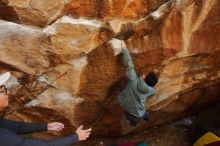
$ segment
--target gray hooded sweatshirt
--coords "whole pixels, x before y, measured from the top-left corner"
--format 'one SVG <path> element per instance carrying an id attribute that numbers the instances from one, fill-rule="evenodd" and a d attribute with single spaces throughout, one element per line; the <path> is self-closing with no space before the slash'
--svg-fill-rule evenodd
<path id="1" fill-rule="evenodd" d="M 128 82 L 125 88 L 119 95 L 117 98 L 118 101 L 122 108 L 131 114 L 137 117 L 142 117 L 145 113 L 146 112 L 145 103 L 148 97 L 151 96 L 155 95 L 155 90 L 154 88 L 147 85 L 144 80 L 141 79 L 140 75 L 137 75 L 134 69 L 134 65 L 132 61 L 131 57 L 128 51 L 128 49 L 123 49 L 122 53 L 123 55 L 123 60 L 126 70 L 126 76 L 128 80 Z"/>

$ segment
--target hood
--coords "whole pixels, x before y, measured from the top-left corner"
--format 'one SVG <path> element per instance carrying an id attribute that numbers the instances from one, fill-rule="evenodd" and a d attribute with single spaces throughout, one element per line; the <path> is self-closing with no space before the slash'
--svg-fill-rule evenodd
<path id="1" fill-rule="evenodd" d="M 138 80 L 137 87 L 138 91 L 144 94 L 152 92 L 151 93 L 154 95 L 155 94 L 154 90 L 155 89 L 151 87 L 146 84 L 144 80 L 141 80 L 143 79 L 139 76 L 138 75 Z"/>

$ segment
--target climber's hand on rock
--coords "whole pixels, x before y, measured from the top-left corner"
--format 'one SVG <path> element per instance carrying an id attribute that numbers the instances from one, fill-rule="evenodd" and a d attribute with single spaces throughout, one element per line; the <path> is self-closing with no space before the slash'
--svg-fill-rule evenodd
<path id="1" fill-rule="evenodd" d="M 82 141 L 87 139 L 87 137 L 88 139 L 91 132 L 91 128 L 89 129 L 83 130 L 83 126 L 81 124 L 81 126 L 77 128 L 76 132 L 79 138 L 79 141 Z"/>
<path id="2" fill-rule="evenodd" d="M 115 56 L 121 53 L 122 51 L 121 45 L 122 41 L 117 39 L 114 39 L 114 38 L 108 42 L 112 43 L 111 44 L 114 51 L 114 54 Z"/>
<path id="3" fill-rule="evenodd" d="M 121 49 L 126 49 L 127 48 L 125 42 L 123 41 L 121 41 Z"/>
<path id="4" fill-rule="evenodd" d="M 64 128 L 64 124 L 57 122 L 51 122 L 53 123 L 48 123 L 47 126 L 47 130 L 52 131 L 60 131 Z"/>

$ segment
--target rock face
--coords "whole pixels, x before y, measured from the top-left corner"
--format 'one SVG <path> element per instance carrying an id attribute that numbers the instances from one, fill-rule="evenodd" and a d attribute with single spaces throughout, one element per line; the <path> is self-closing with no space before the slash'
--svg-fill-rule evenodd
<path id="1" fill-rule="evenodd" d="M 59 121 L 65 123 L 66 129 L 57 135 L 66 135 L 72 133 L 76 127 L 82 124 L 93 128 L 93 135 L 117 136 L 141 130 L 159 124 L 172 121 L 197 112 L 203 108 L 219 101 L 220 75 L 220 22 L 220 0 L 190 0 L 186 1 L 178 0 L 174 1 L 162 0 L 120 0 L 92 1 L 94 0 L 76 1 L 57 0 L 53 1 L 21 0 L 0 0 L 0 18 L 5 20 L 0 20 L 0 72 L 10 71 L 13 75 L 7 85 L 11 89 L 10 96 L 10 105 L 7 110 L 6 117 L 12 119 L 23 121 L 40 122 Z M 140 73 L 151 71 L 157 72 L 159 76 L 159 82 L 156 88 L 158 93 L 145 103 L 151 114 L 151 119 L 148 123 L 143 121 L 135 127 L 130 127 L 127 123 L 123 111 L 116 101 L 116 96 L 122 91 L 126 84 L 125 71 L 120 55 L 116 55 L 114 49 L 117 44 L 112 38 L 127 40 L 127 45 L 133 59 L 136 71 Z M 52 133 L 45 133 L 36 136 L 41 137 L 50 137 Z"/>
<path id="2" fill-rule="evenodd" d="M 0 19 L 1 18 L 5 19 L 4 18 L 8 20 L 15 21 L 20 23 L 31 24 L 39 26 L 44 26 L 52 22 L 62 15 L 62 12 L 66 4 L 66 1 L 64 0 L 52 0 L 48 1 L 42 0 L 1 0 L 0 3 L 2 8 L 1 9 Z"/>

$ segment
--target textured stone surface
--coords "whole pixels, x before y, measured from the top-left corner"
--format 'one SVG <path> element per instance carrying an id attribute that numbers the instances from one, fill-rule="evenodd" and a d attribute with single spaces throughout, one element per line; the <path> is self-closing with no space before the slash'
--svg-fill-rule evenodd
<path id="1" fill-rule="evenodd" d="M 149 0 L 119 0 L 121 1 L 115 0 L 109 0 L 101 1 L 97 2 L 96 0 L 78 1 L 72 0 L 71 1 L 66 7 L 66 11 L 72 15 L 76 17 L 80 17 L 95 18 L 107 20 L 114 18 L 136 19 L 143 17 L 159 7 L 159 6 L 168 1 L 169 0 L 153 0 L 155 1 Z"/>
<path id="2" fill-rule="evenodd" d="M 78 19 L 74 19 L 70 17 L 64 16 L 58 20 L 53 24 L 50 26 L 46 27 L 43 31 L 52 35 L 51 40 L 52 44 L 56 47 L 55 48 L 56 53 L 65 55 L 74 56 L 78 56 L 81 54 L 87 54 L 91 51 L 110 39 L 113 35 L 113 34 L 110 28 L 106 27 L 105 24 L 98 21 L 92 20 Z"/>
<path id="3" fill-rule="evenodd" d="M 155 125 L 172 121 L 197 112 L 203 108 L 219 101 L 220 75 L 220 41 L 219 37 L 220 31 L 220 0 L 193 0 L 183 1 L 179 0 L 173 1 L 146 1 L 138 0 L 104 1 L 100 3 L 96 1 L 58 1 L 54 2 L 40 1 L 1 1 L 0 18 L 24 24 L 19 24 L 0 20 L 0 72 L 11 71 L 13 76 L 8 85 L 11 89 L 10 105 L 8 109 L 6 117 L 17 120 L 39 122 L 59 121 L 64 122 L 67 128 L 63 132 L 57 134 L 65 135 L 70 133 L 81 124 L 92 127 L 95 135 L 120 135 L 142 130 Z M 133 59 L 136 71 L 140 73 L 155 70 L 159 76 L 159 82 L 156 96 L 150 98 L 146 104 L 150 111 L 152 119 L 147 123 L 143 121 L 135 127 L 131 127 L 127 124 L 122 110 L 116 101 L 116 97 L 125 86 L 126 82 L 123 64 L 120 55 L 115 55 L 113 47 L 117 45 L 115 41 L 111 41 L 112 37 L 127 40 L 127 45 Z M 51 132 L 35 136 L 39 137 L 51 137 Z M 26 8 L 33 2 L 32 8 Z M 40 10 L 31 9 L 36 7 Z M 41 28 L 35 26 L 46 26 Z"/>
<path id="4" fill-rule="evenodd" d="M 4 1 L 4 0 L 0 3 L 1 9 L 0 18 L 8 20 L 16 21 L 20 23 L 30 24 L 40 26 L 44 26 L 52 22 L 62 15 L 63 10 L 65 6 L 66 2 L 65 0 L 52 0 L 48 1 L 44 0 L 10 0 Z"/>
<path id="5" fill-rule="evenodd" d="M 40 75 L 51 67 L 56 65 L 57 64 L 61 63 L 61 62 L 58 55 L 57 57 L 55 53 L 54 54 L 49 38 L 48 40 L 48 35 L 37 29 L 26 27 L 13 23 L 0 20 L 0 26 L 1 34 L 0 32 L 1 40 L 0 39 L 1 48 L 0 61 L 7 64 L 12 66 L 26 73 L 34 75 Z"/>

